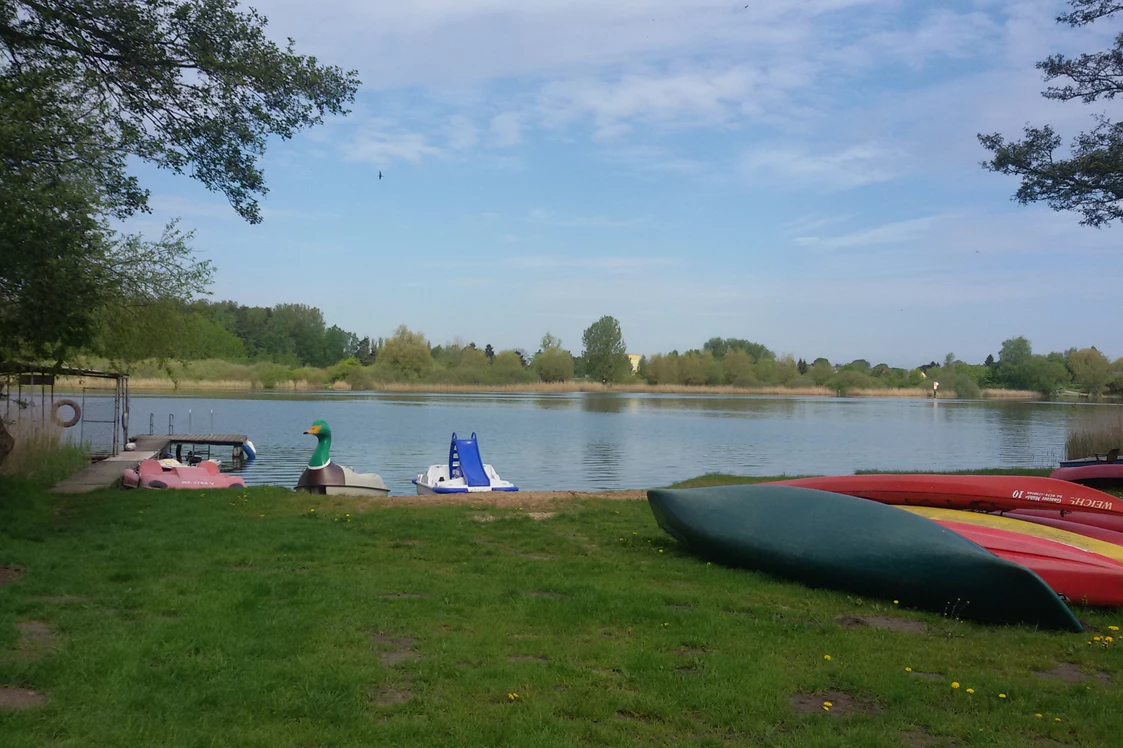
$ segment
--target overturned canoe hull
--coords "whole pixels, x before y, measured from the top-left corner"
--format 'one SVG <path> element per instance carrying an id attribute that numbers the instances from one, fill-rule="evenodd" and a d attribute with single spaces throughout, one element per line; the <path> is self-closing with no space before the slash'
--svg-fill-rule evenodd
<path id="1" fill-rule="evenodd" d="M 647 494 L 658 525 L 696 554 L 729 565 L 759 570 L 814 586 L 848 591 L 867 596 L 898 600 L 903 604 L 949 615 L 989 622 L 1036 625 L 1044 628 L 1081 631 L 1082 627 L 1067 606 L 1040 577 L 1024 567 L 1001 558 L 938 524 L 894 507 L 847 496 L 798 487 L 764 484 L 690 489 L 653 489 Z"/>

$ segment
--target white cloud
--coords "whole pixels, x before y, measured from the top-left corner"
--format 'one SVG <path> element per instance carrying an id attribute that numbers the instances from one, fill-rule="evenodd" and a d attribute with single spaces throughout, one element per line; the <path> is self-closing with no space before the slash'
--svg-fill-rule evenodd
<path id="1" fill-rule="evenodd" d="M 342 146 L 345 156 L 348 160 L 374 163 L 379 165 L 396 160 L 417 163 L 424 158 L 439 156 L 443 153 L 441 149 L 430 144 L 425 133 L 403 131 L 383 123 L 372 122 L 359 126 L 348 141 Z"/>
<path id="2" fill-rule="evenodd" d="M 743 173 L 756 183 L 776 181 L 789 186 L 811 186 L 831 190 L 847 189 L 873 183 L 891 180 L 905 171 L 906 154 L 897 148 L 868 142 L 829 152 L 812 153 L 806 146 L 784 144 L 755 146 L 741 155 L 740 165 Z"/>
<path id="3" fill-rule="evenodd" d="M 863 248 L 876 245 L 895 244 L 911 241 L 930 233 L 933 227 L 943 218 L 939 216 L 933 216 L 888 223 L 876 227 L 855 232 L 827 237 L 812 235 L 797 236 L 794 241 L 798 244 L 829 249 L 852 248 Z"/>

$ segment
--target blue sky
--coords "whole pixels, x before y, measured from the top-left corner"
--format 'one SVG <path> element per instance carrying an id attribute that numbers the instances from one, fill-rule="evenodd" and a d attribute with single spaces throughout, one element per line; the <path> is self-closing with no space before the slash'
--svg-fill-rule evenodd
<path id="1" fill-rule="evenodd" d="M 1119 105 L 1047 102 L 1035 62 L 1050 53 L 1100 50 L 1120 24 L 1072 30 L 1054 24 L 1063 2 L 852 0 L 691 0 L 416 0 L 398 3 L 357 0 L 255 0 L 275 38 L 295 37 L 300 51 L 359 72 L 363 85 L 350 115 L 269 147 L 263 225 L 242 223 L 225 201 L 188 179 L 139 167 L 156 212 L 133 221 L 131 229 L 151 232 L 175 215 L 196 231 L 196 249 L 218 266 L 214 297 L 258 306 L 292 301 L 320 307 L 328 321 L 365 336 L 389 336 L 399 323 L 423 332 L 434 345 L 456 340 L 535 350 L 546 331 L 579 353 L 583 329 L 605 313 L 619 319 L 630 352 L 650 354 L 698 347 L 711 336 L 748 338 L 797 357 L 881 361 L 910 368 L 953 351 L 962 360 L 980 361 L 1010 337 L 1025 334 L 1038 352 L 1095 345 L 1112 358 L 1122 356 L 1123 262 L 1118 227 L 1098 230 L 1078 225 L 1078 216 L 1011 202 L 1017 180 L 982 171 L 978 131 L 1017 135 L 1025 122 L 1051 123 L 1067 135 L 1089 126 L 1091 115 Z"/>

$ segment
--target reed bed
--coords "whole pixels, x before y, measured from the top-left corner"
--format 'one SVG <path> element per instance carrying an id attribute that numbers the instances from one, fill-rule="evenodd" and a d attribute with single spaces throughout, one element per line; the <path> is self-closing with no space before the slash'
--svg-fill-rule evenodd
<path id="1" fill-rule="evenodd" d="M 1113 449 L 1123 449 L 1123 406 L 1100 406 L 1078 409 L 1078 415 L 1070 421 L 1065 443 L 1066 459 L 1077 459 L 1105 454 Z"/>
<path id="2" fill-rule="evenodd" d="M 7 429 L 14 439 L 15 443 L 12 450 L 0 466 L 0 475 L 18 476 L 38 485 L 46 486 L 53 485 L 86 467 L 89 463 L 89 453 L 84 446 L 68 442 L 63 438 L 61 429 L 52 423 L 43 424 L 28 419 L 7 425 Z"/>
<path id="3" fill-rule="evenodd" d="M 982 391 L 982 397 L 989 399 L 1041 399 L 1041 393 L 1031 390 L 995 389 L 988 388 Z"/>

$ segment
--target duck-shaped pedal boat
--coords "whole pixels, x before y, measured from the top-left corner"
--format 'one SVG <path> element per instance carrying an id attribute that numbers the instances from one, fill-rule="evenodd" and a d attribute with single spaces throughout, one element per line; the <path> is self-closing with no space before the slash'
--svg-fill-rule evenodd
<path id="1" fill-rule="evenodd" d="M 350 468 L 334 464 L 330 457 L 331 433 L 329 425 L 322 419 L 314 422 L 304 433 L 316 435 L 318 443 L 308 466 L 301 475 L 296 486 L 296 490 L 325 495 L 348 495 L 385 496 L 389 494 L 389 490 L 381 477 L 374 473 L 357 473 Z"/>

